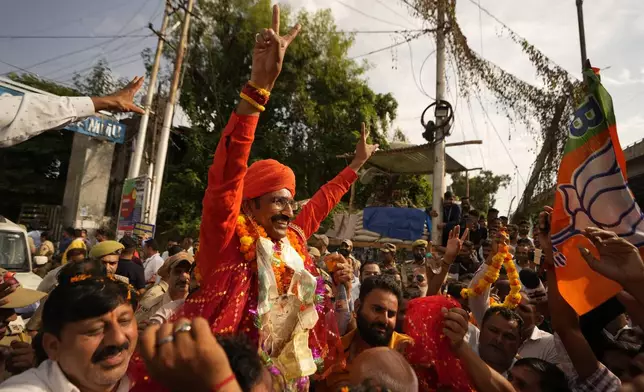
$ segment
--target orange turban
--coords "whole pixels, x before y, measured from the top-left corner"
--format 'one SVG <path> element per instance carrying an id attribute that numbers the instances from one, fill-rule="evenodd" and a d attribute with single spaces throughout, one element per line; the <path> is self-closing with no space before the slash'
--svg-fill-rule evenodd
<path id="1" fill-rule="evenodd" d="M 271 159 L 256 161 L 248 169 L 244 178 L 243 191 L 243 200 L 253 199 L 268 193 L 277 191 L 282 189 L 286 189 L 290 191 L 293 197 L 295 196 L 295 176 L 292 170 L 288 167 Z"/>

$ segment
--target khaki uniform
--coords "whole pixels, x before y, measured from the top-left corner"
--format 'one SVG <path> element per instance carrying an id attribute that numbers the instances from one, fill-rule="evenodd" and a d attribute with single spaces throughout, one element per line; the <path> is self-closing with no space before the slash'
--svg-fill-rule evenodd
<path id="1" fill-rule="evenodd" d="M 146 292 L 139 302 L 139 307 L 135 313 L 135 317 L 138 323 L 139 322 L 147 320 L 155 314 L 159 308 L 160 308 L 166 303 L 171 301 L 166 293 L 168 292 L 168 283 L 162 280 L 161 282 L 153 286 L 148 290 Z"/>

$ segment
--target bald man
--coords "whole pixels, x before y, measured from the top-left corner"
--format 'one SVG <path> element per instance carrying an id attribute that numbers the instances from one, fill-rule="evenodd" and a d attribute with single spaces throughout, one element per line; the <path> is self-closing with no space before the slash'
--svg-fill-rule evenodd
<path id="1" fill-rule="evenodd" d="M 419 385 L 415 372 L 410 365 L 402 355 L 396 351 L 386 347 L 375 347 L 364 351 L 353 360 L 350 373 L 350 381 L 352 385 L 359 385 L 364 381 L 368 379 L 374 382 L 381 387 L 386 388 L 393 392 L 401 392 L 418 391 Z"/>

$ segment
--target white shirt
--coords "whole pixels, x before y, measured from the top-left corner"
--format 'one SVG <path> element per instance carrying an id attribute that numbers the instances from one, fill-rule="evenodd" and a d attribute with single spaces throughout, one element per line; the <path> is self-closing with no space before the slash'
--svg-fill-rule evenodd
<path id="1" fill-rule="evenodd" d="M 70 382 L 66 377 L 56 361 L 46 360 L 37 368 L 32 368 L 20 374 L 11 377 L 5 381 L 0 386 L 0 391 L 6 392 L 80 392 L 80 389 Z M 127 392 L 130 387 L 130 381 L 126 374 L 123 376 L 114 392 Z"/>
<path id="2" fill-rule="evenodd" d="M 26 93 L 22 96 L 0 96 L 0 147 L 8 147 L 22 142 L 48 130 L 59 128 L 86 117 L 94 116 L 95 110 L 91 97 L 60 97 L 31 93 Z"/>
<path id="3" fill-rule="evenodd" d="M 168 258 L 169 258 L 169 253 L 167 250 L 163 252 L 161 256 L 164 261 Z"/>
<path id="4" fill-rule="evenodd" d="M 157 253 L 145 260 L 144 264 L 143 262 L 145 280 L 146 282 L 155 281 L 157 272 L 165 262 L 158 252 Z"/>

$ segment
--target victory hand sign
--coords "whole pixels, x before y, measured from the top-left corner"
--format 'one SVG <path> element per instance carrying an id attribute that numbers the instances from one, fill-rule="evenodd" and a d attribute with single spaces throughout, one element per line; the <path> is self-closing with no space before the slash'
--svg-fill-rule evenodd
<path id="1" fill-rule="evenodd" d="M 378 144 L 372 145 L 373 144 L 368 144 L 367 140 L 369 136 L 369 132 L 366 128 L 364 121 L 361 125 L 361 136 L 356 147 L 355 157 L 349 166 L 356 172 L 363 166 L 378 148 L 379 146 Z"/>
<path id="2" fill-rule="evenodd" d="M 251 81 L 260 87 L 270 91 L 273 87 L 276 80 L 281 71 L 286 50 L 290 44 L 299 33 L 301 26 L 297 24 L 284 36 L 279 36 L 280 22 L 280 13 L 278 5 L 273 5 L 272 27 L 256 34 L 255 39 L 256 42 L 253 53 L 251 77 Z"/>

